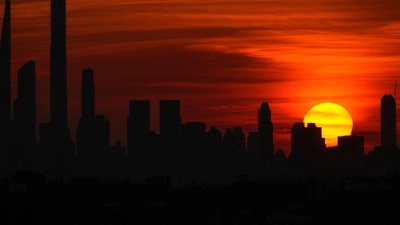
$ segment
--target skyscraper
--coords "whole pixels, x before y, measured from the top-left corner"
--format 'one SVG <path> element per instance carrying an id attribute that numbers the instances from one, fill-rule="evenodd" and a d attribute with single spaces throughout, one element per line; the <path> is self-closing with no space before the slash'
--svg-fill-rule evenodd
<path id="1" fill-rule="evenodd" d="M 54 168 L 54 175 L 58 176 L 62 175 L 67 177 L 71 175 L 72 164 L 75 158 L 75 146 L 70 137 L 70 132 L 68 128 L 67 111 L 67 65 L 66 42 L 66 0 L 51 0 L 51 35 L 50 58 L 50 112 L 51 140 L 49 152 L 55 153 Z"/>
<path id="2" fill-rule="evenodd" d="M 304 122 L 298 122 L 294 123 L 291 129 L 291 150 L 290 159 L 293 161 L 300 161 L 308 163 L 318 158 L 325 148 L 325 140 L 322 136 L 322 127 L 317 127 L 315 123 L 308 123 L 306 128 Z"/>
<path id="3" fill-rule="evenodd" d="M 0 47 L 0 125 L 1 123 L 0 130 L 0 173 L 5 173 L 8 169 L 9 157 L 10 139 L 9 130 L 10 132 L 11 108 L 11 74 L 10 70 L 11 64 L 11 13 L 10 0 L 5 0 L 5 8 L 3 20 Z"/>
<path id="4" fill-rule="evenodd" d="M 67 117 L 67 70 L 66 47 L 66 0 L 51 0 L 51 35 L 50 58 L 50 119 L 53 129 L 52 131 L 55 136 L 55 139 L 62 139 L 68 134 Z"/>
<path id="5" fill-rule="evenodd" d="M 150 100 L 129 100 L 129 115 L 127 118 L 127 141 L 128 157 L 133 156 L 133 152 L 138 150 L 141 144 L 140 143 L 143 135 L 148 133 L 150 130 Z"/>
<path id="6" fill-rule="evenodd" d="M 33 151 L 36 145 L 36 82 L 35 61 L 29 61 L 18 70 L 18 79 L 17 98 L 14 102 L 13 118 L 14 138 L 13 148 L 14 158 L 21 163 L 22 169 L 31 169 L 31 162 Z"/>
<path id="7" fill-rule="evenodd" d="M 160 101 L 160 136 L 166 140 L 170 140 L 172 141 L 179 140 L 180 136 L 181 121 L 180 108 L 180 101 L 178 100 L 164 100 Z"/>
<path id="8" fill-rule="evenodd" d="M 15 100 L 14 113 L 14 119 L 21 121 L 23 121 L 22 124 L 24 132 L 28 132 L 27 133 L 26 141 L 30 143 L 36 143 L 36 76 L 35 61 L 29 61 L 18 70 L 18 75 L 17 82 L 18 80 L 17 95 L 17 99 Z"/>
<path id="9" fill-rule="evenodd" d="M 85 120 L 90 121 L 95 119 L 95 88 L 93 76 L 93 70 L 89 68 L 88 69 L 84 69 L 82 72 L 81 95 L 81 118 Z"/>
<path id="10" fill-rule="evenodd" d="M 10 43 L 11 38 L 10 33 L 11 33 L 10 26 L 11 22 L 10 13 L 11 8 L 10 7 L 10 0 L 5 0 L 5 8 L 2 29 L 0 47 L 0 86 L 0 114 L 1 124 L 6 121 L 11 119 L 11 74 L 10 70 L 11 64 L 11 41 Z"/>
<path id="11" fill-rule="evenodd" d="M 384 148 L 392 148 L 396 146 L 397 146 L 396 135 L 396 104 L 395 100 L 391 94 L 387 94 L 382 97 L 381 102 L 381 146 Z"/>
<path id="12" fill-rule="evenodd" d="M 94 128 L 93 122 L 95 119 L 95 88 L 93 74 L 93 70 L 89 68 L 82 71 L 81 96 L 81 117 L 78 124 L 77 134 L 77 156 L 79 157 L 81 164 L 87 166 L 92 157 L 91 151 L 95 151 L 94 148 L 94 134 L 96 131 Z"/>
<path id="13" fill-rule="evenodd" d="M 268 160 L 272 160 L 273 158 L 274 153 L 273 134 L 273 126 L 271 118 L 271 111 L 267 102 L 262 102 L 260 109 L 258 111 L 258 123 L 259 151 L 261 158 Z"/>

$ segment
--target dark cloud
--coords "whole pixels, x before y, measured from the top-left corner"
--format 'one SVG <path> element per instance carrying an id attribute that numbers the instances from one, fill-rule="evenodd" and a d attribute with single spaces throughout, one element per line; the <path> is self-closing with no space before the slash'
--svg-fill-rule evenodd
<path id="1" fill-rule="evenodd" d="M 238 52 L 221 52 L 210 50 L 198 50 L 175 46 L 160 46 L 153 48 L 144 48 L 122 53 L 117 57 L 109 56 L 106 60 L 102 54 L 101 58 L 94 57 L 92 62 L 99 67 L 103 67 L 98 63 L 107 64 L 107 68 L 113 68 L 112 72 L 118 76 L 112 76 L 104 77 L 108 84 L 117 83 L 115 84 L 141 82 L 151 84 L 176 83 L 184 82 L 189 83 L 218 84 L 228 84 L 232 83 L 247 84 L 269 82 L 277 82 L 284 81 L 285 77 L 281 75 L 280 70 L 286 69 L 283 66 L 271 59 L 259 58 Z M 266 75 L 260 76 L 260 72 Z"/>

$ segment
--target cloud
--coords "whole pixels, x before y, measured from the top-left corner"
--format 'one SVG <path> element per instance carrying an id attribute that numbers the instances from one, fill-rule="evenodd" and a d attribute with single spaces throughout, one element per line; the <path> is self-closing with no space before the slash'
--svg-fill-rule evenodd
<path id="1" fill-rule="evenodd" d="M 149 84 L 180 83 L 219 84 L 254 84 L 266 82 L 277 82 L 285 80 L 277 70 L 282 66 L 270 59 L 260 58 L 249 56 L 239 52 L 223 52 L 191 49 L 178 46 L 159 46 L 154 48 L 144 48 L 121 53 L 118 58 L 111 56 L 105 59 L 104 55 L 97 57 L 93 55 L 92 62 L 95 64 L 107 64 L 107 68 L 113 68 L 113 73 L 120 75 L 119 77 L 111 76 L 107 78 L 109 82 L 124 83 L 128 82 L 132 83 L 136 82 Z M 266 76 L 259 76 L 260 72 L 266 74 Z"/>

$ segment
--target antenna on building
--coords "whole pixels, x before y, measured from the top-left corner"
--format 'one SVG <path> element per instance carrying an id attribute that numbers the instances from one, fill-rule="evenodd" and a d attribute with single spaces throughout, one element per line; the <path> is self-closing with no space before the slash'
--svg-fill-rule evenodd
<path id="1" fill-rule="evenodd" d="M 397 83 L 397 79 L 395 80 L 394 91 L 394 99 L 396 102 L 396 93 Z"/>

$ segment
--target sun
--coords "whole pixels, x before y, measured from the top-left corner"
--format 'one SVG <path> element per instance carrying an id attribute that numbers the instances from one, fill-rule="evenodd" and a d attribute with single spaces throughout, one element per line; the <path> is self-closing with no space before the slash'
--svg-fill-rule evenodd
<path id="1" fill-rule="evenodd" d="M 322 128 L 322 137 L 325 138 L 325 143 L 327 147 L 333 146 L 337 146 L 337 137 L 342 136 L 351 135 L 352 130 L 353 126 L 353 121 L 351 116 L 347 110 L 343 107 L 337 104 L 331 103 L 321 103 L 311 108 L 307 113 L 304 118 L 304 122 L 307 126 L 307 123 L 315 123 L 317 126 Z"/>

